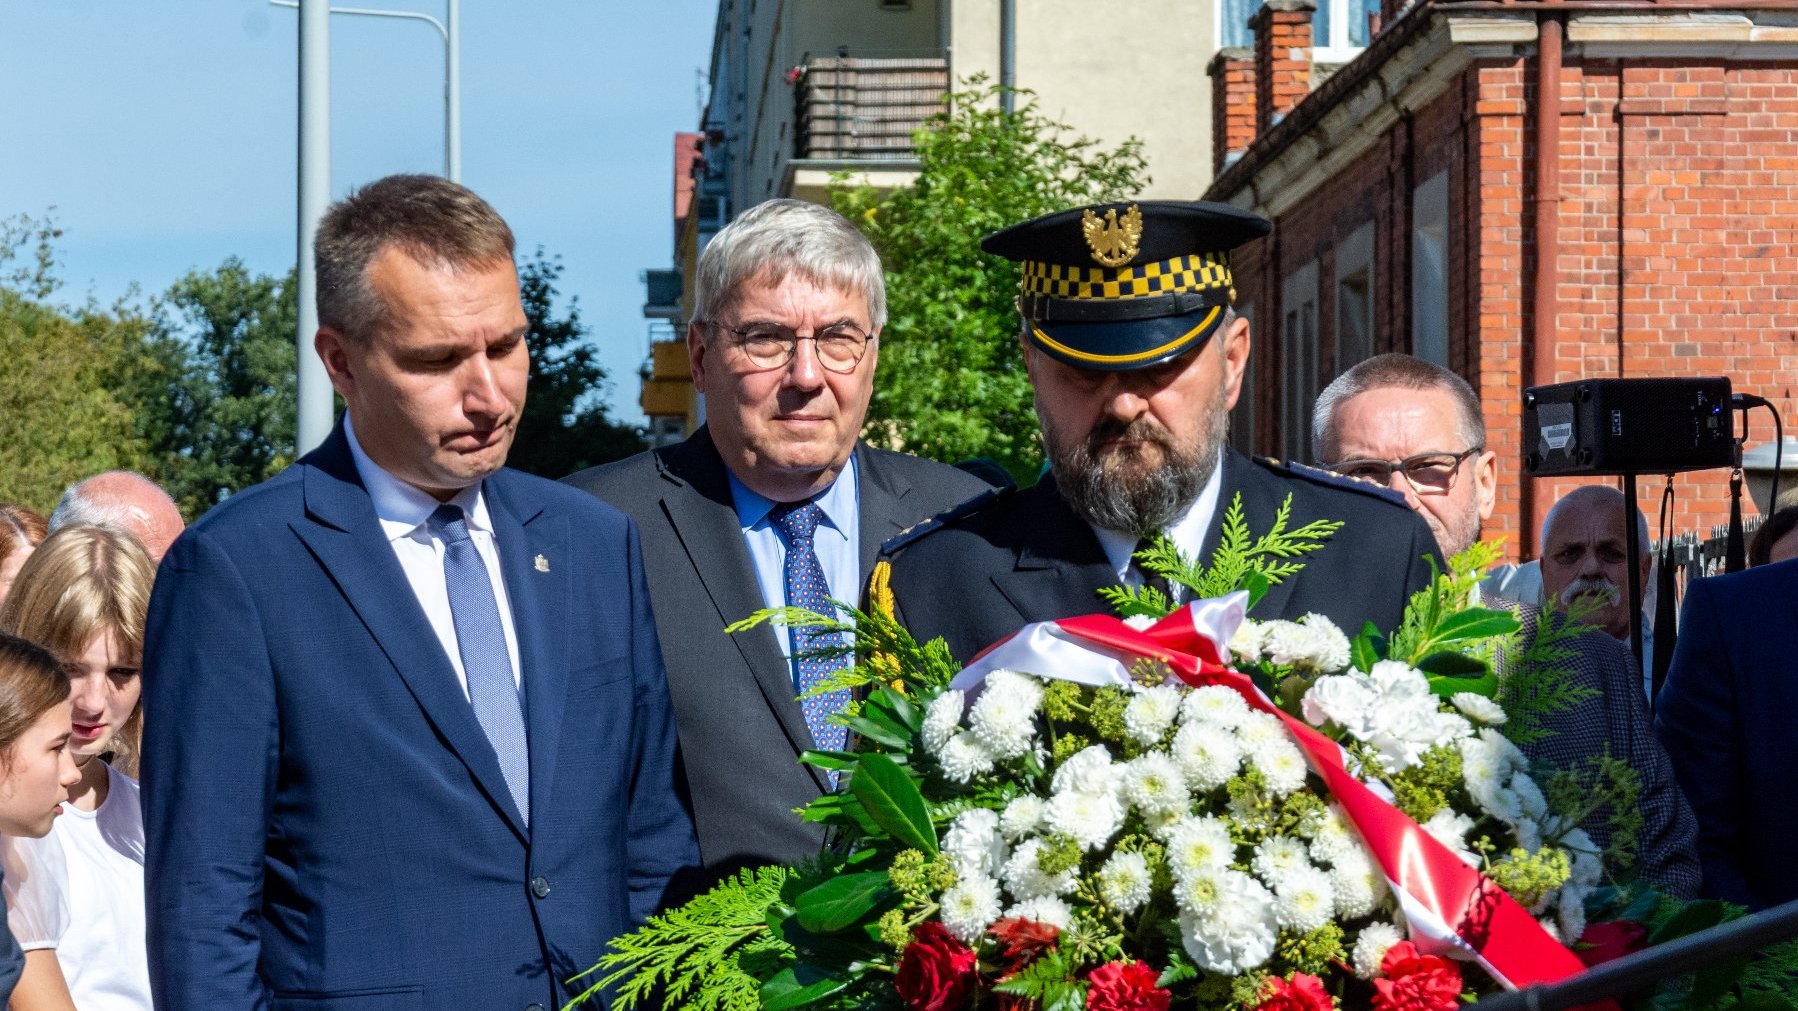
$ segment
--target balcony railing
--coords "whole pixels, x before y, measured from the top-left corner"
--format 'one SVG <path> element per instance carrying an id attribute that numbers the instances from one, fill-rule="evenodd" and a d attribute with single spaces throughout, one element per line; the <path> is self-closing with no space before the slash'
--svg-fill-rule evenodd
<path id="1" fill-rule="evenodd" d="M 915 157 L 913 135 L 931 116 L 939 112 L 950 81 L 947 61 L 942 58 L 877 58 L 838 56 L 809 59 L 796 82 L 796 158 L 810 160 L 905 160 Z"/>

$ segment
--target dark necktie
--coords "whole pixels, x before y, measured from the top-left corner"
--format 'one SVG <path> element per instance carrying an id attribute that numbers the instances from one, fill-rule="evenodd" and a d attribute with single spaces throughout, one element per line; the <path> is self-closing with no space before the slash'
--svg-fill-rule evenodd
<path id="1" fill-rule="evenodd" d="M 787 547 L 783 568 L 787 604 L 831 617 L 838 614 L 829 601 L 829 588 L 814 547 L 814 535 L 823 517 L 822 510 L 814 501 L 778 505 L 770 514 L 770 521 L 784 539 Z M 842 658 L 801 657 L 801 651 L 844 644 L 841 633 L 796 628 L 790 629 L 796 693 L 802 695 L 846 664 Z M 847 740 L 847 728 L 829 721 L 830 716 L 840 711 L 850 699 L 847 691 L 838 691 L 802 700 L 802 713 L 816 745 L 823 750 L 844 750 Z"/>
<path id="2" fill-rule="evenodd" d="M 461 507 L 443 504 L 430 516 L 429 528 L 445 542 L 444 574 L 458 647 L 475 716 L 495 752 L 503 776 L 521 817 L 529 825 L 529 783 L 527 738 L 519 685 L 515 680 L 496 598 L 487 568 L 471 538 Z"/>
<path id="3" fill-rule="evenodd" d="M 1155 588 L 1163 593 L 1171 604 L 1179 604 L 1178 591 L 1184 587 L 1174 587 L 1167 578 L 1147 570 L 1135 556 L 1153 546 L 1156 538 L 1142 538 L 1136 545 L 1132 552 L 1130 568 L 1140 576 L 1143 586 Z"/>

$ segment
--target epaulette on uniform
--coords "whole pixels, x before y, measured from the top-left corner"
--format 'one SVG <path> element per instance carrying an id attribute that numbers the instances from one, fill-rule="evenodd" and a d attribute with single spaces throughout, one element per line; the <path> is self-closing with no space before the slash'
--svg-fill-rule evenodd
<path id="1" fill-rule="evenodd" d="M 1257 464 L 1276 473 L 1308 481 L 1312 483 L 1372 496 L 1408 509 L 1409 505 L 1402 494 L 1386 486 L 1369 481 L 1345 476 L 1328 470 L 1288 461 L 1282 461 L 1269 457 L 1257 456 L 1252 459 Z"/>
<path id="2" fill-rule="evenodd" d="M 880 557 L 890 557 L 905 546 L 937 530 L 952 524 L 989 506 L 1012 493 L 1016 489 L 995 487 L 974 496 L 957 505 L 902 530 L 883 542 L 880 549 Z"/>

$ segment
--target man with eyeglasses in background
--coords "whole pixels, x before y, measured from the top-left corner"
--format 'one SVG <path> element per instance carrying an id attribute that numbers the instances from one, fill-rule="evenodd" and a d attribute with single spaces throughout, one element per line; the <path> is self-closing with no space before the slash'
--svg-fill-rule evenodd
<path id="1" fill-rule="evenodd" d="M 1494 507 L 1498 477 L 1496 454 L 1486 449 L 1483 410 L 1477 395 L 1462 377 L 1438 365 L 1404 354 L 1386 354 L 1361 362 L 1327 385 L 1313 408 L 1314 451 L 1319 461 L 1336 473 L 1373 482 L 1399 492 L 1432 529 L 1445 558 L 1472 546 Z M 1640 778 L 1639 806 L 1644 818 L 1637 844 L 1643 878 L 1682 898 L 1697 894 L 1696 823 L 1654 729 L 1626 649 L 1596 628 L 1572 640 L 1568 668 L 1572 685 L 1592 690 L 1586 699 L 1544 721 L 1553 735 L 1522 746 L 1529 758 L 1569 769 L 1607 753 L 1630 763 Z M 1611 839 L 1609 812 L 1599 811 L 1582 824 L 1602 847 Z M 1533 636 L 1541 620 L 1561 620 L 1532 605 L 1517 606 L 1526 636 Z M 1521 642 L 1512 656 L 1522 657 L 1528 645 Z M 1505 664 L 1501 676 L 1517 670 Z M 1494 606 L 1511 603 L 1494 597 Z"/>
<path id="2" fill-rule="evenodd" d="M 763 608 L 790 605 L 826 612 L 829 600 L 855 602 L 883 541 L 915 523 L 988 489 L 984 482 L 946 465 L 866 446 L 859 441 L 873 389 L 879 336 L 886 314 L 882 265 L 873 247 L 845 218 L 826 208 L 795 200 L 771 200 L 748 210 L 710 240 L 696 266 L 695 314 L 686 336 L 693 382 L 704 398 L 705 422 L 686 441 L 572 476 L 567 480 L 631 514 L 641 529 L 646 569 L 679 730 L 684 774 L 708 879 L 769 862 L 792 863 L 818 854 L 824 833 L 792 813 L 832 786 L 828 773 L 796 762 L 805 749 L 843 750 L 846 732 L 828 719 L 848 699 L 841 692 L 799 702 L 794 699 L 844 664 L 793 658 L 801 650 L 837 640 L 770 625 L 728 636 L 723 627 Z"/>

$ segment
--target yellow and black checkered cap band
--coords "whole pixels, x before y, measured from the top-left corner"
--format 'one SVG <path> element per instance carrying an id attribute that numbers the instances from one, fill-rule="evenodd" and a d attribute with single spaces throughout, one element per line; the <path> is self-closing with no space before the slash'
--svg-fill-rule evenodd
<path id="1" fill-rule="evenodd" d="M 1022 290 L 1024 294 L 1071 300 L 1120 300 L 1230 288 L 1231 277 L 1227 253 L 1216 252 L 1181 256 L 1149 263 L 1119 268 L 1087 267 L 1027 260 L 1022 262 Z"/>

